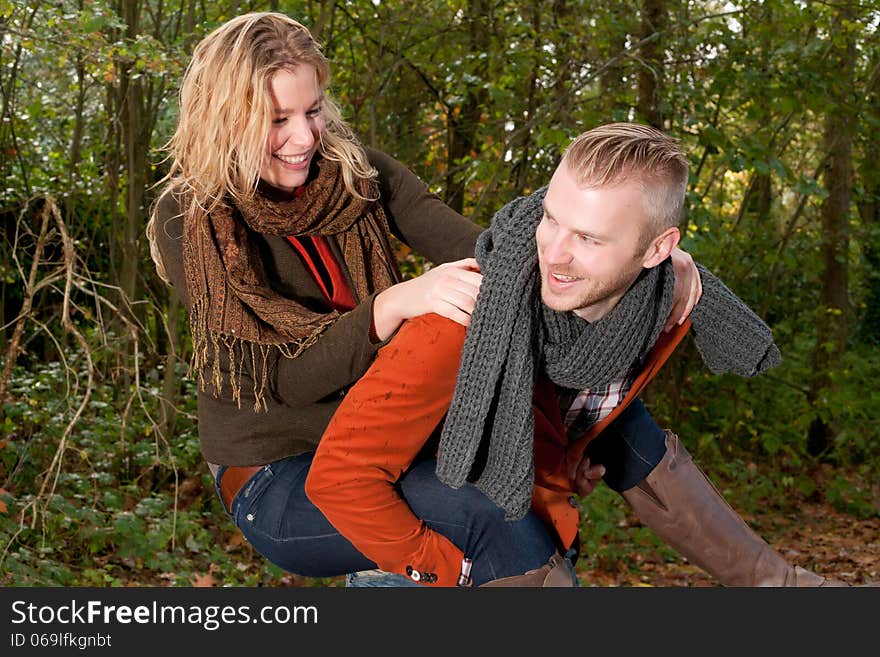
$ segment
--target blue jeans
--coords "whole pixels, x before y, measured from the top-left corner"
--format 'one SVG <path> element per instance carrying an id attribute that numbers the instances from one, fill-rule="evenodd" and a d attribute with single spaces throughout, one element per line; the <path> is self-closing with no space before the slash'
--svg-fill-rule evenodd
<path id="1" fill-rule="evenodd" d="M 346 575 L 345 588 L 370 588 L 393 587 L 410 587 L 419 585 L 402 575 L 377 569 L 350 573 Z M 576 557 L 575 549 L 570 549 L 564 554 L 564 559 L 576 586 L 580 586 L 574 567 L 573 561 Z"/>
<path id="2" fill-rule="evenodd" d="M 640 399 L 636 398 L 602 433 L 589 443 L 585 451 L 592 464 L 603 464 L 606 470 L 603 480 L 611 489 L 619 493 L 629 489 L 645 479 L 662 459 L 666 451 L 664 430 L 658 426 Z"/>
<path id="3" fill-rule="evenodd" d="M 591 463 L 605 465 L 606 472 L 602 479 L 609 487 L 618 492 L 623 492 L 643 480 L 662 459 L 665 452 L 665 432 L 657 425 L 639 398 L 635 400 L 607 428 L 588 445 L 585 454 L 590 457 Z M 407 586 L 411 583 L 404 576 L 379 570 L 369 570 L 347 574 L 346 587 L 358 588 Z M 573 561 L 577 558 L 572 549 L 566 555 L 566 560 L 573 572 Z"/>
<path id="4" fill-rule="evenodd" d="M 245 537 L 261 555 L 284 570 L 305 576 L 325 577 L 377 568 L 376 564 L 358 552 L 350 542 L 337 531 L 305 495 L 304 484 L 314 453 L 307 453 L 274 462 L 264 467 L 247 482 L 233 499 L 230 515 Z M 470 483 L 454 490 L 438 480 L 435 473 L 436 461 L 431 458 L 418 461 L 399 481 L 400 492 L 415 514 L 432 529 L 444 535 L 473 560 L 472 579 L 475 586 L 496 578 L 520 574 L 544 565 L 557 548 L 547 529 L 531 510 L 521 521 L 509 522 L 504 519 L 504 512 Z M 216 477 L 219 483 L 226 468 L 221 467 Z"/>

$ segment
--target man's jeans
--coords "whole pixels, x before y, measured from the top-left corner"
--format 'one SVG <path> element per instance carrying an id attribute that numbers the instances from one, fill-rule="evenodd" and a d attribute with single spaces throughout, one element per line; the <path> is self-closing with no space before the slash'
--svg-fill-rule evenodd
<path id="1" fill-rule="evenodd" d="M 419 585 L 403 575 L 377 569 L 362 571 L 346 574 L 345 585 L 348 588 L 406 587 L 418 587 Z M 575 549 L 570 549 L 564 556 L 565 562 L 571 573 L 576 586 L 580 586 L 574 567 L 573 560 L 575 556 Z"/>
<path id="2" fill-rule="evenodd" d="M 607 469 L 602 481 L 615 491 L 622 492 L 641 482 L 662 459 L 665 452 L 665 432 L 657 425 L 639 398 L 634 400 L 587 448 L 586 453 L 593 464 L 603 464 Z M 379 570 L 367 570 L 346 575 L 346 587 L 382 587 L 409 586 L 413 584 L 404 576 Z M 572 568 L 573 550 L 569 550 L 565 559 Z"/>
<path id="3" fill-rule="evenodd" d="M 318 577 L 333 576 L 376 568 L 376 564 L 357 551 L 326 519 L 304 494 L 304 483 L 313 459 L 313 452 L 273 462 L 264 467 L 247 482 L 234 498 L 230 514 L 235 524 L 258 552 L 284 570 L 305 576 Z M 520 574 L 544 565 L 557 548 L 550 535 L 535 513 L 529 512 L 523 520 L 509 522 L 504 519 L 504 512 L 470 483 L 455 490 L 439 481 L 435 474 L 436 461 L 432 458 L 417 462 L 399 481 L 401 493 L 415 514 L 431 528 L 447 537 L 473 560 L 472 579 L 475 586 L 496 578 Z M 225 467 L 218 471 L 217 481 L 221 480 Z"/>
<path id="4" fill-rule="evenodd" d="M 593 464 L 602 464 L 607 469 L 602 481 L 613 490 L 620 493 L 631 488 L 646 478 L 662 459 L 666 451 L 665 432 L 656 423 L 641 401 L 637 397 L 603 432 L 588 444 L 585 453 Z"/>

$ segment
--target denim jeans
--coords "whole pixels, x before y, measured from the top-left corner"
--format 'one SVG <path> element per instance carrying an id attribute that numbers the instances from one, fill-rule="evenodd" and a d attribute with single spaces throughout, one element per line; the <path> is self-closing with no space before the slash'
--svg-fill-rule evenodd
<path id="1" fill-rule="evenodd" d="M 666 449 L 665 442 L 665 432 L 656 423 L 640 399 L 636 398 L 602 433 L 589 443 L 585 451 L 592 464 L 603 464 L 607 470 L 603 478 L 604 483 L 617 492 L 622 492 L 643 481 L 662 459 Z"/>
<path id="2" fill-rule="evenodd" d="M 420 586 L 403 575 L 392 573 L 378 569 L 350 573 L 346 575 L 345 584 L 346 588 L 369 588 L 392 587 L 415 587 Z M 573 561 L 576 555 L 574 549 L 569 549 L 564 556 L 564 560 L 572 576 L 576 586 L 580 586 L 574 567 Z"/>
<path id="3" fill-rule="evenodd" d="M 305 495 L 304 484 L 314 453 L 307 453 L 273 462 L 264 467 L 245 484 L 233 499 L 230 515 L 245 537 L 261 555 L 284 570 L 305 576 L 326 577 L 377 568 L 376 564 L 357 551 L 352 544 L 337 531 Z M 432 529 L 444 535 L 473 560 L 472 581 L 476 586 L 492 579 L 519 574 L 544 565 L 556 549 L 553 539 L 537 516 L 531 511 L 521 521 L 509 522 L 504 519 L 504 512 L 470 483 L 454 490 L 438 480 L 435 473 L 436 460 L 429 458 L 417 462 L 399 481 L 401 494 L 415 514 Z M 225 467 L 218 471 L 217 481 L 221 480 Z"/>
<path id="4" fill-rule="evenodd" d="M 602 464 L 607 468 L 602 480 L 616 492 L 622 492 L 642 481 L 661 460 L 665 452 L 665 432 L 657 425 L 639 398 L 635 400 L 606 429 L 589 444 L 585 452 L 593 464 Z M 375 569 L 350 573 L 346 577 L 346 587 L 358 588 L 408 586 L 412 584 L 404 576 Z M 568 550 L 566 560 L 573 572 L 574 550 Z"/>

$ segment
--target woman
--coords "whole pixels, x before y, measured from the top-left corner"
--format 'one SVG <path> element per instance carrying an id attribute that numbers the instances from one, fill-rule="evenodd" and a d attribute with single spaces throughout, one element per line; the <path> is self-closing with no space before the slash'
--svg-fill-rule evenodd
<path id="1" fill-rule="evenodd" d="M 362 147 L 342 119 L 327 91 L 329 65 L 305 27 L 278 13 L 254 13 L 232 19 L 199 42 L 181 85 L 179 124 L 168 146 L 172 166 L 147 228 L 153 258 L 162 277 L 174 287 L 188 307 L 194 352 L 193 367 L 199 378 L 198 410 L 201 447 L 228 513 L 255 549 L 281 568 L 307 576 L 329 576 L 375 567 L 343 538 L 304 496 L 303 486 L 317 442 L 347 388 L 365 372 L 376 352 L 405 319 L 433 311 L 466 326 L 481 278 L 471 257 L 479 228 L 444 205 L 411 173 L 387 155 Z M 532 517 L 511 525 L 474 490 L 452 491 L 436 481 L 432 468 L 414 468 L 401 482 L 404 490 L 419 489 L 411 501 L 414 512 L 445 533 L 437 536 L 478 557 L 483 580 L 524 571 L 543 565 L 555 548 L 539 521 Z M 392 233 L 431 261 L 443 264 L 412 280 L 401 282 L 390 241 Z M 421 564 L 428 581 L 437 567 Z"/>

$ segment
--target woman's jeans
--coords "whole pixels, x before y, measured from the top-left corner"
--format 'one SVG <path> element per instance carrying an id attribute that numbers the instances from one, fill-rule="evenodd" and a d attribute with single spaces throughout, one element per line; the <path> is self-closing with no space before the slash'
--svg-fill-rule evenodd
<path id="1" fill-rule="evenodd" d="M 314 453 L 307 453 L 277 461 L 266 466 L 242 487 L 232 502 L 231 515 L 236 525 L 259 553 L 284 570 L 305 576 L 320 577 L 348 574 L 347 585 L 352 587 L 405 586 L 411 582 L 402 575 L 372 571 L 377 565 L 359 553 L 346 538 L 339 534 L 305 495 L 304 486 Z M 544 565 L 557 547 L 543 524 L 531 510 L 524 519 L 513 522 L 504 521 L 504 512 L 470 483 L 454 490 L 438 480 L 435 473 L 436 460 L 430 458 L 417 462 L 399 481 L 400 492 L 415 514 L 432 529 L 444 535 L 473 560 L 472 581 L 477 586 L 492 579 L 517 575 Z M 659 462 L 665 453 L 665 433 L 654 421 L 640 400 L 636 399 L 586 448 L 592 464 L 603 464 L 607 470 L 602 480 L 614 490 L 622 492 L 642 481 Z M 218 482 L 226 468 L 220 467 Z"/>
<path id="2" fill-rule="evenodd" d="M 357 551 L 347 539 L 337 532 L 305 495 L 304 485 L 313 457 L 313 452 L 272 462 L 252 477 L 237 494 L 232 502 L 231 515 L 235 524 L 257 551 L 274 564 L 289 572 L 312 577 L 333 576 L 376 568 L 376 564 Z M 401 493 L 415 514 L 432 529 L 443 534 L 473 560 L 472 579 L 475 586 L 496 578 L 520 574 L 544 565 L 557 548 L 544 525 L 532 511 L 522 520 L 509 522 L 504 519 L 504 512 L 470 483 L 455 490 L 439 481 L 435 474 L 436 461 L 432 458 L 417 462 L 399 481 Z M 221 467 L 218 482 L 226 468 Z M 407 580 L 401 575 L 398 585 Z"/>

